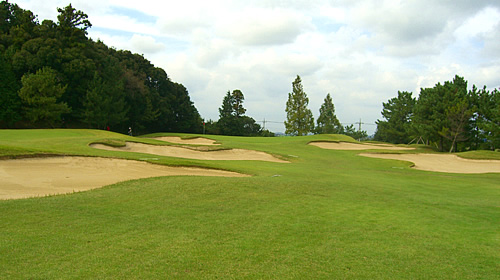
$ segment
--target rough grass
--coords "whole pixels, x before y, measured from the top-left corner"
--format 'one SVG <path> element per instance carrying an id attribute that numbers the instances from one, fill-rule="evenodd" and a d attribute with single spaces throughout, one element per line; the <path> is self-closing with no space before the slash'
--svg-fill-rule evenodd
<path id="1" fill-rule="evenodd" d="M 293 161 L 289 164 L 250 161 L 216 162 L 158 157 L 163 164 L 188 164 L 242 171 L 255 176 L 246 178 L 165 177 L 129 181 L 86 192 L 33 199 L 0 201 L 0 279 L 159 279 L 231 279 L 235 278 L 266 279 L 498 279 L 500 258 L 500 174 L 465 175 L 427 172 L 410 169 L 408 163 L 361 157 L 358 151 L 325 150 L 307 145 L 310 141 L 346 141 L 342 136 L 322 135 L 302 137 L 256 138 L 210 136 L 229 148 L 255 149 L 274 153 Z M 91 149 L 87 144 L 105 139 L 116 141 L 144 141 L 136 138 L 102 131 L 84 130 L 44 130 L 0 131 L 0 154 L 46 153 L 120 157 L 138 159 L 145 156 Z"/>

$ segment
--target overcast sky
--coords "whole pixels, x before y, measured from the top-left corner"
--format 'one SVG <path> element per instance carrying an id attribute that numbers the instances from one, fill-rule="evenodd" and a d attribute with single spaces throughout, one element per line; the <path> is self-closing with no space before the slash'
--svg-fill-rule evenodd
<path id="1" fill-rule="evenodd" d="M 375 121 L 381 118 L 382 103 L 397 95 L 397 91 L 410 91 L 417 97 L 421 88 L 432 87 L 437 83 L 452 80 L 456 73 L 479 87 L 486 85 L 489 89 L 500 88 L 500 0 L 462 0 L 355 1 L 271 0 L 219 1 L 162 0 L 72 0 L 73 7 L 86 13 L 92 25 L 88 35 L 95 40 L 99 39 L 109 46 L 142 54 L 155 65 L 164 69 L 172 80 L 186 86 L 194 103 L 203 118 L 217 120 L 223 97 L 228 90 L 240 89 L 244 93 L 246 113 L 258 121 L 266 120 L 280 123 L 266 123 L 266 128 L 276 132 L 284 131 L 285 105 L 295 77 L 300 74 L 304 89 L 310 99 L 309 106 L 316 119 L 327 92 L 332 95 L 337 116 L 343 125 L 363 121 L 362 129 L 372 134 L 376 128 Z M 66 7 L 70 1 L 50 0 L 17 0 L 12 2 L 37 14 L 40 22 L 44 19 L 57 20 L 57 7 Z"/>

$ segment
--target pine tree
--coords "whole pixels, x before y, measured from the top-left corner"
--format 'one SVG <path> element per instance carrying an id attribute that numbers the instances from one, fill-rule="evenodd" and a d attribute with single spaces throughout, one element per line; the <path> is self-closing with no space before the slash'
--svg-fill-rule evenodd
<path id="1" fill-rule="evenodd" d="M 36 72 L 35 74 L 26 74 L 21 78 L 22 86 L 19 92 L 19 96 L 21 99 L 24 107 L 24 111 L 27 119 L 34 124 L 40 125 L 43 127 L 55 127 L 61 119 L 61 115 L 72 111 L 65 102 L 59 102 L 59 98 L 63 95 L 67 87 L 60 84 L 57 76 L 57 72 L 49 67 L 44 67 Z"/>
<path id="2" fill-rule="evenodd" d="M 224 96 L 221 108 L 219 108 L 219 118 L 221 119 L 225 117 L 229 117 L 232 116 L 233 111 L 232 104 L 232 97 L 230 92 L 229 90 L 225 96 Z"/>
<path id="3" fill-rule="evenodd" d="M 286 104 L 287 119 L 288 120 L 284 122 L 286 130 L 286 134 L 298 135 L 299 136 L 306 135 L 314 129 L 314 120 L 311 111 L 307 108 L 309 101 L 308 97 L 304 91 L 301 83 L 301 79 L 298 74 L 296 78 L 292 85 L 292 93 L 288 93 L 288 100 Z"/>
<path id="4" fill-rule="evenodd" d="M 335 134 L 342 133 L 343 128 L 340 122 L 335 114 L 335 108 L 331 97 L 329 93 L 328 93 L 323 103 L 320 108 L 320 114 L 317 120 L 317 126 L 315 130 L 317 134 Z"/>
<path id="5" fill-rule="evenodd" d="M 407 143 L 411 141 L 411 119 L 416 102 L 416 99 L 412 97 L 412 92 L 402 91 L 404 92 L 398 91 L 398 96 L 387 101 L 387 103 L 383 103 L 383 109 L 381 113 L 385 120 L 377 120 L 377 130 L 375 134 L 375 140 L 395 143 Z"/>
<path id="6" fill-rule="evenodd" d="M 246 136 L 257 135 L 260 133 L 261 129 L 260 125 L 256 123 L 254 119 L 244 115 L 247 110 L 243 107 L 244 95 L 240 90 L 236 89 L 231 93 L 229 90 L 223 100 L 222 106 L 219 109 L 219 115 L 220 117 L 217 123 L 217 127 L 220 133 L 224 135 Z"/>

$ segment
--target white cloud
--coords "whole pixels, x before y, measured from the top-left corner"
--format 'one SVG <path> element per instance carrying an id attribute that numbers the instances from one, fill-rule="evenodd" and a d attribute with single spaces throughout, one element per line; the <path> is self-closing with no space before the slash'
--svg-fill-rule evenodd
<path id="1" fill-rule="evenodd" d="M 476 36 L 489 33 L 495 30 L 495 28 L 500 22 L 500 11 L 497 9 L 491 7 L 487 7 L 478 13 L 464 22 L 460 27 L 456 29 L 454 33 L 457 38 L 467 38 L 476 37 Z"/>
<path id="2" fill-rule="evenodd" d="M 312 27 L 308 18 L 294 11 L 283 9 L 276 9 L 249 8 L 224 16 L 218 24 L 218 35 L 232 39 L 241 44 L 246 45 L 277 45 L 293 43 L 296 38 L 302 31 Z"/>
<path id="3" fill-rule="evenodd" d="M 216 120 L 223 97 L 228 90 L 241 89 L 245 95 L 245 106 L 249 115 L 257 120 L 284 121 L 287 95 L 297 74 L 302 77 L 304 88 L 310 99 L 309 107 L 315 116 L 327 92 L 332 94 L 338 118 L 345 123 L 360 121 L 372 124 L 381 117 L 382 103 L 397 95 L 397 91 L 412 91 L 416 98 L 421 87 L 433 87 L 436 83 L 452 80 L 456 73 L 479 87 L 486 85 L 491 88 L 500 86 L 500 2 L 488 0 L 420 1 L 385 0 L 378 1 L 320 0 L 254 0 L 242 1 L 220 0 L 207 1 L 187 0 L 182 1 L 130 0 L 72 0 L 73 7 L 87 13 L 93 26 L 88 33 L 94 39 L 99 38 L 109 46 L 141 53 L 154 64 L 165 69 L 171 79 L 186 86 L 202 117 Z M 58 20 L 56 8 L 69 5 L 61 0 L 12 0 L 23 8 L 31 10 L 42 19 Z M 284 125 L 267 123 L 274 131 L 284 131 Z M 362 127 L 372 133 L 376 127 L 368 125 Z"/>
<path id="4" fill-rule="evenodd" d="M 138 50 L 139 52 L 148 53 L 156 53 L 161 51 L 165 49 L 165 45 L 161 43 L 156 42 L 155 38 L 154 38 L 150 36 L 144 36 L 136 34 L 132 35 L 131 44 L 132 45 L 134 49 Z"/>

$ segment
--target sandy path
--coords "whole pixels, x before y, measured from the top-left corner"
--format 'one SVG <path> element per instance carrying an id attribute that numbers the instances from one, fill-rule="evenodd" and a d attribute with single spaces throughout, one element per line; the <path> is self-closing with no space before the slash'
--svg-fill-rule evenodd
<path id="1" fill-rule="evenodd" d="M 255 160 L 275 162 L 288 163 L 288 162 L 277 158 L 269 154 L 263 152 L 250 150 L 237 149 L 214 151 L 198 151 L 185 148 L 169 146 L 165 146 L 151 145 L 139 143 L 127 142 L 125 147 L 120 147 L 118 148 L 100 144 L 92 144 L 91 147 L 101 149 L 113 151 L 121 151 L 143 153 L 165 156 L 182 158 L 206 160 Z"/>
<path id="2" fill-rule="evenodd" d="M 165 137 L 156 137 L 152 139 L 154 139 L 164 141 L 171 143 L 182 144 L 203 145 L 221 145 L 215 143 L 216 141 L 209 139 L 205 138 L 201 138 L 183 139 L 179 137 L 169 136 Z"/>
<path id="3" fill-rule="evenodd" d="M 388 150 L 414 150 L 414 148 L 403 147 L 399 147 L 386 144 L 363 144 L 344 142 L 312 142 L 308 144 L 310 145 L 318 147 L 325 149 L 342 150 L 365 150 L 369 149 Z"/>
<path id="4" fill-rule="evenodd" d="M 193 168 L 170 167 L 137 161 L 118 159 L 87 157 L 52 157 L 48 158 L 37 158 L 6 160 L 0 160 L 0 199 L 12 199 L 55 194 L 70 193 L 76 191 L 84 191 L 127 180 L 152 177 L 163 176 L 186 175 L 240 177 L 245 175 L 227 171 Z"/>
<path id="5" fill-rule="evenodd" d="M 474 160 L 461 158 L 455 155 L 445 154 L 375 154 L 363 153 L 359 155 L 368 157 L 400 160 L 413 162 L 415 169 L 430 171 L 454 173 L 483 173 L 500 172 L 500 160 Z"/>

